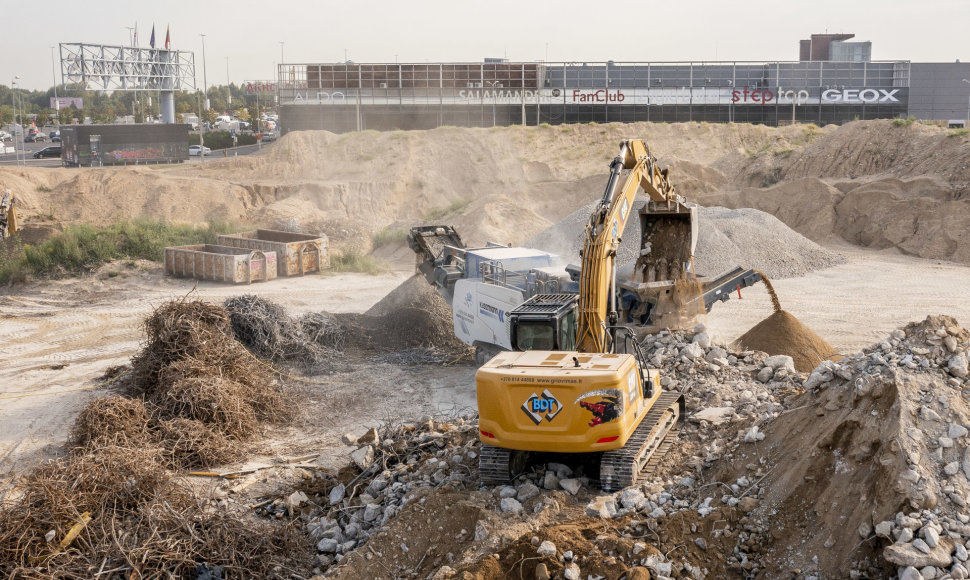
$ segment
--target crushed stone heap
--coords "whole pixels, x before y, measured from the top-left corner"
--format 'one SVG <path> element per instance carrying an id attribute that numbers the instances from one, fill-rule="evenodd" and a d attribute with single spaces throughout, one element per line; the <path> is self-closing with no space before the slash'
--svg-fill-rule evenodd
<path id="1" fill-rule="evenodd" d="M 813 271 L 844 263 L 844 257 L 821 246 L 799 234 L 770 214 L 750 208 L 730 209 L 719 207 L 698 207 L 698 237 L 694 259 L 697 274 L 703 276 L 716 276 L 738 266 L 760 270 L 773 279 L 797 277 Z M 579 263 L 578 253 L 582 246 L 584 228 L 597 202 L 586 205 L 522 244 L 560 255 L 565 262 Z M 639 255 L 640 247 L 639 223 L 637 218 L 629 221 L 619 249 L 617 262 L 618 270 L 633 263 Z M 633 213 L 636 217 L 646 202 L 641 196 L 634 202 Z"/>
<path id="2" fill-rule="evenodd" d="M 948 316 L 934 316 L 894 331 L 889 338 L 839 362 L 823 361 L 804 382 L 805 394 L 791 401 L 786 412 L 763 426 L 765 438 L 737 457 L 726 472 L 741 473 L 746 465 L 764 463 L 768 470 L 761 488 L 761 506 L 752 516 L 770 530 L 773 540 L 765 555 L 781 573 L 786 565 L 805 567 L 818 555 L 820 572 L 827 576 L 843 575 L 852 567 L 852 577 L 887 576 L 898 572 L 901 578 L 968 578 L 967 547 L 970 537 L 970 441 L 967 437 L 970 420 L 970 408 L 963 395 L 969 387 L 967 364 L 970 334 Z"/>

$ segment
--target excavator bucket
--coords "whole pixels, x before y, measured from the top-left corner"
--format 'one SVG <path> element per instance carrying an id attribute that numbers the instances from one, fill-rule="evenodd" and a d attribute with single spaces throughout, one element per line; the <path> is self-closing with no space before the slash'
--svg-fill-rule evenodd
<path id="1" fill-rule="evenodd" d="M 669 202 L 654 202 L 650 201 L 642 208 L 640 214 L 640 222 L 642 235 L 640 255 L 637 261 L 635 272 L 639 282 L 647 283 L 673 281 L 683 278 L 687 273 L 693 273 L 693 255 L 696 248 L 698 229 L 696 206 L 675 201 Z"/>
<path id="2" fill-rule="evenodd" d="M 693 256 L 697 241 L 698 227 L 696 206 L 677 200 L 666 202 L 649 201 L 641 210 L 641 249 L 630 279 L 619 281 L 619 286 L 638 299 L 624 305 L 621 314 L 621 322 L 635 321 L 641 328 L 641 332 L 653 332 L 667 327 L 682 328 L 691 324 L 693 320 L 706 313 L 702 298 L 703 290 L 694 273 Z"/>

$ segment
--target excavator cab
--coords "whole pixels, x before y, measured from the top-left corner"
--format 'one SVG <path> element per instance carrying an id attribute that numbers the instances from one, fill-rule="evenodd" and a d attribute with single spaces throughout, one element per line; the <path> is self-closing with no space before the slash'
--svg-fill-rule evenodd
<path id="1" fill-rule="evenodd" d="M 513 350 L 520 351 L 542 350 L 547 351 L 570 351 L 576 349 L 577 307 L 578 298 L 576 294 L 539 294 L 530 298 L 507 314 L 509 321 L 510 338 Z"/>

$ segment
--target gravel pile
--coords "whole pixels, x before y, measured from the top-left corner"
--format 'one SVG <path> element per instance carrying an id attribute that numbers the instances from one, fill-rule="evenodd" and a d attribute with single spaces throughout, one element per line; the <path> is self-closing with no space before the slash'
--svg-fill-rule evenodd
<path id="1" fill-rule="evenodd" d="M 695 256 L 695 267 L 699 275 L 716 276 L 738 266 L 760 270 L 772 279 L 796 277 L 845 262 L 845 257 L 826 249 L 799 234 L 773 216 L 759 210 L 745 208 L 734 210 L 721 207 L 698 207 L 699 228 Z M 595 201 L 574 212 L 523 244 L 558 254 L 568 263 L 579 263 L 579 251 L 582 246 L 584 227 L 596 205 Z M 634 204 L 634 214 L 629 221 L 618 252 L 618 265 L 621 269 L 635 262 L 640 250 L 638 212 L 646 202 L 639 198 Z"/>

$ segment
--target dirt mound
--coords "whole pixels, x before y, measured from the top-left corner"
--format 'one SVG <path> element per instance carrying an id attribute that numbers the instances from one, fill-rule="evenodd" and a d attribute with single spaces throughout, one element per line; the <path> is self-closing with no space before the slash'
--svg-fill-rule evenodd
<path id="1" fill-rule="evenodd" d="M 836 353 L 835 349 L 786 310 L 778 310 L 759 323 L 736 340 L 743 349 L 760 351 L 773 355 L 787 355 L 793 357 L 795 368 L 801 372 L 810 372 L 821 362 Z"/>
<path id="2" fill-rule="evenodd" d="M 689 123 L 663 124 L 646 123 L 481 129 L 440 128 L 428 131 L 361 132 L 338 135 L 321 131 L 292 132 L 259 154 L 173 168 L 84 169 L 0 168 L 0 188 L 11 187 L 19 200 L 25 224 L 31 228 L 70 221 L 104 224 L 134 216 L 190 222 L 214 219 L 266 224 L 299 216 L 300 221 L 322 227 L 335 245 L 370 249 L 370 236 L 382 230 L 443 220 L 459 227 L 466 242 L 478 245 L 490 240 L 519 245 L 599 196 L 619 140 L 643 137 L 663 164 L 674 167 L 672 178 L 679 191 L 702 204 L 757 208 L 775 215 L 813 240 L 825 240 L 834 234 L 856 244 L 891 247 L 924 257 L 970 262 L 970 209 L 967 192 L 970 176 L 967 137 L 918 123 L 902 125 L 888 121 L 861 121 L 840 127 L 800 126 L 773 128 L 763 126 Z M 181 204 L 169 203 L 177 196 L 189 200 Z"/>
<path id="3" fill-rule="evenodd" d="M 362 315 L 337 315 L 343 318 L 351 320 L 364 329 L 370 337 L 367 341 L 375 347 L 389 349 L 404 349 L 428 347 L 445 352 L 466 355 L 469 348 L 454 336 L 454 328 L 451 309 L 445 300 L 420 274 L 416 274 L 401 284 Z"/>
<path id="4" fill-rule="evenodd" d="M 887 576 L 904 566 L 950 568 L 954 539 L 961 540 L 970 530 L 961 520 L 970 488 L 961 468 L 966 469 L 966 426 L 970 420 L 970 408 L 959 392 L 966 375 L 966 353 L 970 346 L 970 335 L 951 318 L 940 315 L 895 331 L 889 338 L 848 359 L 823 362 L 804 383 L 806 394 L 790 402 L 790 410 L 766 424 L 764 441 L 745 447 L 732 463 L 734 476 L 745 471 L 743 465 L 761 459 L 767 467 L 760 507 L 753 515 L 770 531 L 768 559 L 778 573 L 787 568 L 801 567 L 816 555 L 822 575 L 843 576 L 850 567 L 870 576 Z M 942 530 L 960 530 L 945 539 Z M 918 549 L 924 539 L 935 547 Z M 733 477 L 720 472 L 715 477 Z"/>
<path id="5" fill-rule="evenodd" d="M 759 351 L 772 355 L 787 355 L 793 358 L 795 369 L 801 372 L 810 372 L 817 367 L 819 363 L 832 357 L 836 352 L 834 348 L 790 313 L 782 309 L 779 299 L 768 277 L 763 273 L 759 272 L 770 296 L 774 310 L 773 314 L 760 322 L 737 339 L 738 346 L 744 349 Z"/>

